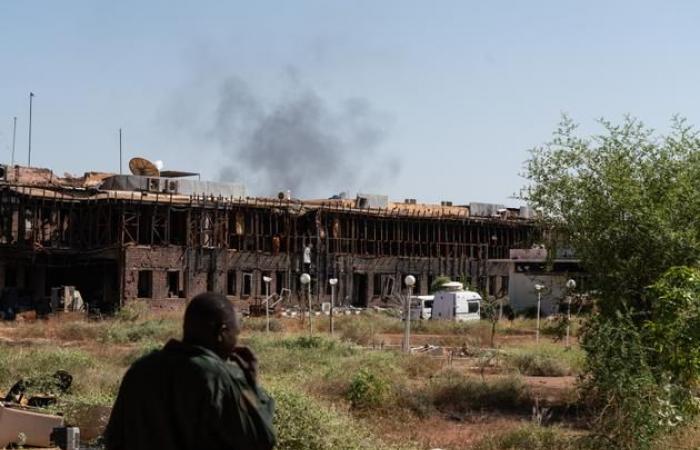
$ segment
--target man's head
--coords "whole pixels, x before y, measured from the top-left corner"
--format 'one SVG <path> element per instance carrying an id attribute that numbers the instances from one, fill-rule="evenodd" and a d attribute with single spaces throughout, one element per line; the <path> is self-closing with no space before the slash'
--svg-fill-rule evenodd
<path id="1" fill-rule="evenodd" d="M 213 351 L 223 358 L 228 358 L 236 345 L 239 332 L 239 327 L 234 308 L 231 302 L 227 300 L 224 295 L 208 292 L 195 296 L 186 308 L 183 329 L 183 341 L 188 344 L 199 345 Z"/>

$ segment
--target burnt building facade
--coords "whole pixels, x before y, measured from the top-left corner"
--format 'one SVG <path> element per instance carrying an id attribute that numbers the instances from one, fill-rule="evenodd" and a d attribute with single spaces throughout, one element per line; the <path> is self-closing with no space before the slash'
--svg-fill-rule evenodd
<path id="1" fill-rule="evenodd" d="M 480 204 L 458 206 L 417 204 L 411 200 L 394 204 L 381 196 L 358 196 L 353 199 L 312 200 L 248 198 L 242 186 L 160 177 L 145 177 L 90 173 L 82 177 L 57 177 L 48 169 L 0 166 L 0 290 L 14 289 L 20 297 L 34 301 L 45 299 L 53 286 L 76 285 L 87 302 L 107 309 L 138 298 L 154 301 L 190 297 L 210 289 L 240 300 L 260 298 L 269 290 L 296 302 L 301 289 L 298 276 L 307 270 L 312 276 L 311 290 L 315 303 L 330 299 L 329 278 L 338 278 L 337 303 L 362 307 L 396 296 L 406 273 L 417 277 L 416 293 L 426 293 L 434 277 L 444 275 L 476 284 L 491 292 L 506 290 L 512 266 L 508 258 L 510 249 L 528 247 L 538 239 L 538 231 L 527 210 Z"/>

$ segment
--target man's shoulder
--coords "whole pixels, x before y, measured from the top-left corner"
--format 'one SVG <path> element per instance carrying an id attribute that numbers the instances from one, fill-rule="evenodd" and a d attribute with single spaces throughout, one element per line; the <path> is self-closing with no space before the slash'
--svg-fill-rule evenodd
<path id="1" fill-rule="evenodd" d="M 226 363 L 212 352 L 201 347 L 185 345 L 177 341 L 170 341 L 161 349 L 153 351 L 137 360 L 131 366 L 128 373 L 135 376 L 156 372 L 162 374 L 164 370 L 171 371 L 173 375 L 180 377 L 188 375 L 209 378 L 223 376 L 227 373 Z"/>

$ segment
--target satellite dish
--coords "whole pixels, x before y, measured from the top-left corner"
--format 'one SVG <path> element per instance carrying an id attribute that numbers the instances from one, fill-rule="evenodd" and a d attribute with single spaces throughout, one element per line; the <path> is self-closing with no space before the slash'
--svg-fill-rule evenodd
<path id="1" fill-rule="evenodd" d="M 158 177 L 160 174 L 159 170 L 155 164 L 144 158 L 138 157 L 134 157 L 129 162 L 129 168 L 133 175 L 154 177 Z"/>

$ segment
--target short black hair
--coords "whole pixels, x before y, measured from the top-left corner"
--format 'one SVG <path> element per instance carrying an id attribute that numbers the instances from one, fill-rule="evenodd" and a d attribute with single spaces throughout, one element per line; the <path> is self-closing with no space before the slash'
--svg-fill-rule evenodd
<path id="1" fill-rule="evenodd" d="M 233 304 L 223 295 L 211 292 L 207 292 L 198 295 L 193 298 L 188 305 L 185 311 L 183 329 L 185 339 L 192 338 L 198 338 L 206 334 L 215 333 L 221 325 L 231 323 L 237 324 L 235 310 Z"/>

